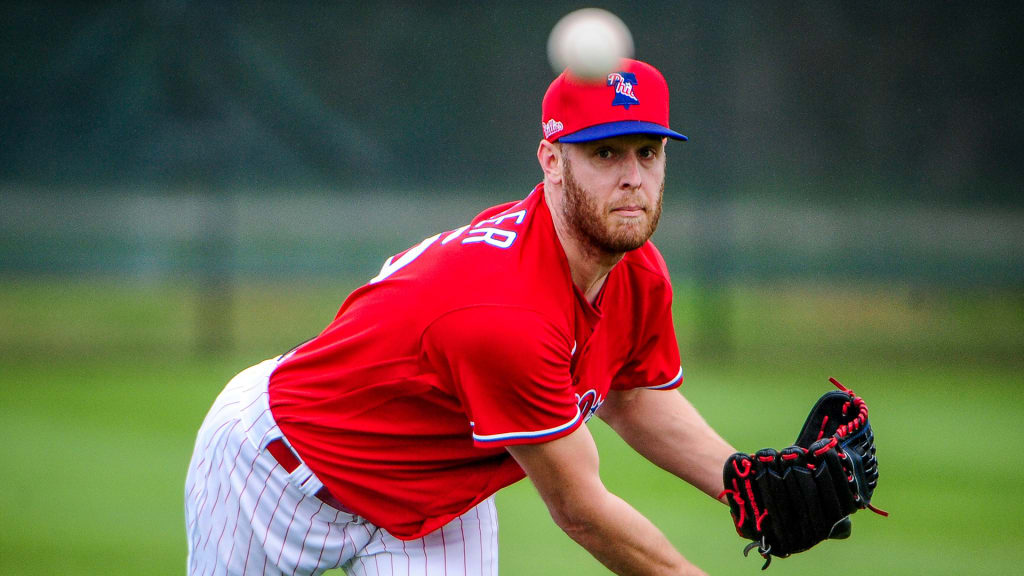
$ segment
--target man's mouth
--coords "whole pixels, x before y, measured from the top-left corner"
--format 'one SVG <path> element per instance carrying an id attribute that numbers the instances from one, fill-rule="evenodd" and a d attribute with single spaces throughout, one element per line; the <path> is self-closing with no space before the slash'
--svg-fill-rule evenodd
<path id="1" fill-rule="evenodd" d="M 639 205 L 628 205 L 614 208 L 612 212 L 624 217 L 637 217 L 641 216 L 645 213 L 645 209 Z"/>

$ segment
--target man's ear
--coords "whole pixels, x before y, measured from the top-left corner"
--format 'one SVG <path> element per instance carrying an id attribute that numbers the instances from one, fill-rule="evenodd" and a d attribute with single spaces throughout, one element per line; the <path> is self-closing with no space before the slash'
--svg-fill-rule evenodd
<path id="1" fill-rule="evenodd" d="M 545 139 L 541 140 L 537 152 L 537 157 L 541 168 L 545 176 L 545 180 L 554 184 L 561 184 L 562 180 L 562 151 L 560 146 Z"/>

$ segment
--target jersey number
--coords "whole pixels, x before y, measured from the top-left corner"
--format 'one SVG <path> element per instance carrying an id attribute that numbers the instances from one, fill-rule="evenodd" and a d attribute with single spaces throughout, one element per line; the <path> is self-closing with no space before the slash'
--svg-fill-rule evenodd
<path id="1" fill-rule="evenodd" d="M 456 239 L 465 233 L 465 237 L 461 240 L 461 244 L 482 243 L 502 249 L 509 248 L 517 238 L 516 232 L 494 227 L 500 225 L 503 221 L 513 219 L 516 226 L 522 223 L 526 214 L 525 209 L 516 212 L 505 214 L 480 222 L 471 228 L 467 225 L 453 231 L 445 236 L 441 243 L 446 244 Z M 374 284 L 387 278 L 416 259 L 440 238 L 443 234 L 437 234 L 424 240 L 403 253 L 396 260 L 394 255 L 386 260 L 377 276 L 370 280 L 368 284 Z"/>

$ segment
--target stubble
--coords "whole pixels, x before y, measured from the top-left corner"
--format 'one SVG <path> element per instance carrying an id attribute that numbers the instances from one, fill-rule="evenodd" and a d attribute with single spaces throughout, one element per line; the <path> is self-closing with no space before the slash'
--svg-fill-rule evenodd
<path id="1" fill-rule="evenodd" d="M 597 250 L 611 254 L 619 254 L 640 248 L 653 234 L 660 218 L 664 188 L 664 180 L 662 180 L 655 206 L 645 206 L 646 219 L 614 226 L 612 218 L 601 209 L 593 195 L 588 194 L 576 180 L 573 175 L 569 159 L 564 156 L 562 211 L 566 221 L 570 229 L 580 241 Z"/>

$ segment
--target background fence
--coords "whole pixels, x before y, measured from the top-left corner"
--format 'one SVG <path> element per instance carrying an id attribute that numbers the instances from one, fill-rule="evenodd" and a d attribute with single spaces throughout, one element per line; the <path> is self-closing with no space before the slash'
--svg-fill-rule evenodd
<path id="1" fill-rule="evenodd" d="M 178 278 L 184 273 L 228 275 L 243 280 L 257 278 L 278 279 L 304 276 L 367 279 L 374 275 L 385 258 L 438 231 L 460 226 L 486 206 L 524 196 L 532 183 L 499 195 L 468 191 L 387 191 L 336 193 L 295 190 L 269 194 L 119 193 L 84 191 L 77 194 L 57 194 L 50 191 L 6 192 L 0 219 L 0 273 L 107 274 L 142 280 Z M 715 279 L 723 281 L 832 278 L 848 281 L 895 282 L 1014 288 L 1024 286 L 1024 211 L 996 206 L 979 205 L 956 208 L 907 202 L 865 204 L 847 201 L 802 201 L 742 197 L 699 201 L 669 197 L 655 240 L 678 279 Z"/>
<path id="2" fill-rule="evenodd" d="M 0 272 L 178 274 L 187 269 L 235 274 L 367 274 L 373 264 L 436 228 L 456 226 L 480 207 L 522 195 L 540 178 L 532 152 L 539 137 L 539 98 L 552 76 L 544 50 L 549 28 L 574 4 L 481 2 L 462 4 L 414 2 L 308 3 L 155 2 L 66 4 L 15 2 L 5 8 L 0 87 Z M 820 275 L 976 285 L 1021 286 L 1022 221 L 1021 82 L 1015 39 L 1024 17 L 1017 3 L 760 3 L 605 2 L 632 27 L 639 56 L 662 67 L 672 86 L 673 125 L 692 139 L 670 147 L 667 221 L 657 237 L 678 274 L 730 278 Z"/>

